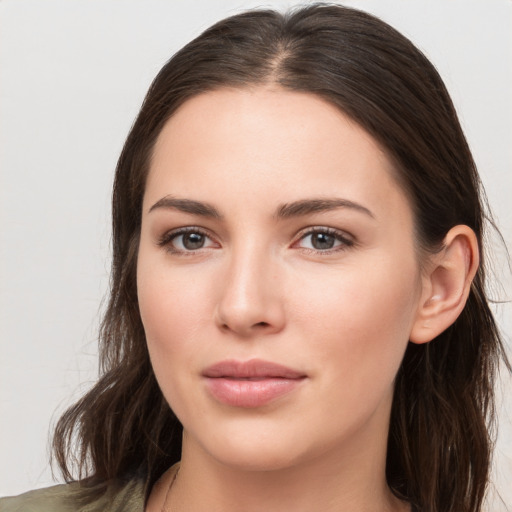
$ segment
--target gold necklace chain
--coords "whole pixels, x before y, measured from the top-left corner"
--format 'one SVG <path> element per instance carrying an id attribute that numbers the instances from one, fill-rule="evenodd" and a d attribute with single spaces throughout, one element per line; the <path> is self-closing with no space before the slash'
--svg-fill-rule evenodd
<path id="1" fill-rule="evenodd" d="M 170 492 L 176 480 L 177 476 L 179 472 L 179 468 L 178 468 L 175 473 L 171 482 L 167 490 L 162 508 L 162 512 L 171 512 L 171 511 L 167 506 L 168 499 L 170 494 Z"/>

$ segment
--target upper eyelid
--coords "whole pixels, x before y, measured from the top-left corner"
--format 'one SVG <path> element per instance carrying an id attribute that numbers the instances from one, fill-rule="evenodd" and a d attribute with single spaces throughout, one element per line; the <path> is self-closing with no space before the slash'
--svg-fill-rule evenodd
<path id="1" fill-rule="evenodd" d="M 303 229 L 296 235 L 290 247 L 300 250 L 324 256 L 336 254 L 358 246 L 357 241 L 354 236 L 346 232 L 346 231 L 330 227 L 322 226 L 316 226 Z M 334 237 L 339 243 L 339 245 L 323 250 L 307 247 L 297 247 L 303 240 L 315 233 L 324 233 Z"/>
<path id="2" fill-rule="evenodd" d="M 292 238 L 292 245 L 296 243 L 305 237 L 314 233 L 324 232 L 330 235 L 336 236 L 343 240 L 355 244 L 355 237 L 348 232 L 334 227 L 322 225 L 310 225 L 299 230 Z M 218 237 L 212 234 L 211 231 L 200 226 L 193 225 L 191 226 L 184 226 L 175 228 L 165 231 L 162 235 L 158 236 L 157 241 L 158 245 L 164 245 L 180 235 L 192 232 L 197 232 L 209 238 L 213 241 L 219 243 Z"/>
<path id="3" fill-rule="evenodd" d="M 209 230 L 207 230 L 198 226 L 185 226 L 176 228 L 165 231 L 163 234 L 157 237 L 157 241 L 159 245 L 164 245 L 162 244 L 168 243 L 175 238 L 183 234 L 196 232 L 209 238 L 216 241 L 216 237 L 212 236 Z"/>
<path id="4" fill-rule="evenodd" d="M 294 236 L 298 240 L 305 236 L 310 234 L 319 232 L 323 232 L 327 233 L 331 235 L 337 235 L 342 238 L 355 242 L 355 237 L 347 231 L 327 226 L 317 225 L 309 226 L 298 231 L 298 233 Z"/>

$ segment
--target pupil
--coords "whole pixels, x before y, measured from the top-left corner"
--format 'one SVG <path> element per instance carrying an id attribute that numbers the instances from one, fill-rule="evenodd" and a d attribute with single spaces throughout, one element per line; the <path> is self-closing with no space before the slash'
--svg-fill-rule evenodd
<path id="1" fill-rule="evenodd" d="M 312 244 L 315 249 L 323 250 L 327 249 L 331 249 L 334 245 L 335 240 L 333 236 L 325 233 L 315 233 L 312 237 Z"/>
<path id="2" fill-rule="evenodd" d="M 183 235 L 183 244 L 186 249 L 192 250 L 201 248 L 204 244 L 204 235 L 197 233 L 191 233 Z"/>

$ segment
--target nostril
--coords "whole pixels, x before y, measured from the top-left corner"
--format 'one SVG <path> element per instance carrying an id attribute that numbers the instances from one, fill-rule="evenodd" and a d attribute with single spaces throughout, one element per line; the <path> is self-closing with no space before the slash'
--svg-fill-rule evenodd
<path id="1" fill-rule="evenodd" d="M 247 329 L 241 325 L 237 325 L 234 323 L 222 323 L 219 328 L 223 331 L 233 331 L 241 334 L 244 333 L 248 336 L 251 332 L 255 333 L 261 330 L 266 332 L 271 326 L 273 324 L 263 321 L 261 321 L 248 326 Z"/>

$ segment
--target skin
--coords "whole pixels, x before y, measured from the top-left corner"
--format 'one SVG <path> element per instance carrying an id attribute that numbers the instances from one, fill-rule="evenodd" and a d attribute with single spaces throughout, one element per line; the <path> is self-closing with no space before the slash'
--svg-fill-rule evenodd
<path id="1" fill-rule="evenodd" d="M 182 466 L 168 498 L 172 511 L 361 511 L 409 510 L 393 496 L 385 482 L 386 445 L 394 379 L 410 337 L 422 342 L 433 337 L 438 324 L 425 318 L 425 303 L 433 310 L 446 298 L 445 287 L 425 277 L 415 243 L 413 213 L 407 198 L 398 184 L 390 160 L 370 135 L 326 101 L 309 94 L 286 91 L 273 86 L 242 89 L 223 89 L 199 95 L 186 102 L 165 125 L 155 147 L 145 191 L 137 277 L 140 309 L 153 367 L 163 394 L 184 426 Z M 244 361 L 255 358 L 275 362 L 300 371 L 307 376 L 295 390 L 259 408 L 241 408 L 219 403 L 208 391 L 201 373 L 212 364 L 228 359 Z M 351 204 L 321 211 L 278 215 L 285 205 L 309 199 L 341 199 Z M 161 510 L 170 481 L 165 474 L 150 496 L 147 511 Z M 203 215 L 204 211 L 182 211 L 183 203 L 173 203 L 168 199 L 193 200 L 215 208 L 218 217 Z M 331 249 L 315 247 L 311 228 L 334 230 Z M 467 236 L 455 233 L 455 252 L 466 262 L 465 277 L 472 264 L 465 251 Z M 176 231 L 185 227 L 197 233 L 204 246 L 190 250 L 190 238 Z"/>

